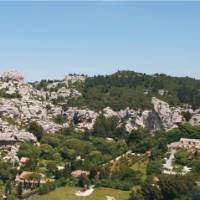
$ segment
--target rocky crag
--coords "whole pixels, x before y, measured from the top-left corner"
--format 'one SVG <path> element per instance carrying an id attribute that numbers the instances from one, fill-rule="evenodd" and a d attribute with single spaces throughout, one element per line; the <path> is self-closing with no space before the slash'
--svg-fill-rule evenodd
<path id="1" fill-rule="evenodd" d="M 140 110 L 142 109 L 135 110 L 128 108 L 117 112 L 108 107 L 98 112 L 87 109 L 89 108 L 70 107 L 64 110 L 62 107 L 62 101 L 65 102 L 70 98 L 76 98 L 82 94 L 79 91 L 70 86 L 78 82 L 84 85 L 84 81 L 88 77 L 80 75 L 68 75 L 61 81 L 54 81 L 47 84 L 47 90 L 38 89 L 31 84 L 25 82 L 23 75 L 16 71 L 12 70 L 4 73 L 0 76 L 0 140 L 1 148 L 9 145 L 16 147 L 17 152 L 17 147 L 21 142 L 26 141 L 38 142 L 34 135 L 26 131 L 25 128 L 30 121 L 35 121 L 42 126 L 45 132 L 53 134 L 60 129 L 67 126 L 73 122 L 76 128 L 83 131 L 92 129 L 98 116 L 103 114 L 107 119 L 114 116 L 119 119 L 119 124 L 123 122 L 128 132 L 130 132 L 141 127 L 147 128 L 151 130 L 157 130 L 161 129 L 168 130 L 175 128 L 178 123 L 184 123 L 186 120 L 181 113 L 188 112 L 191 114 L 191 118 L 189 122 L 193 125 L 200 125 L 200 109 L 192 110 L 191 108 L 171 107 L 169 104 L 154 97 L 152 98 L 153 110 Z M 66 120 L 62 125 L 55 123 L 55 117 L 59 115 L 64 116 Z M 52 101 L 60 99 L 58 104 Z M 12 153 L 12 158 L 15 158 L 15 153 Z"/>

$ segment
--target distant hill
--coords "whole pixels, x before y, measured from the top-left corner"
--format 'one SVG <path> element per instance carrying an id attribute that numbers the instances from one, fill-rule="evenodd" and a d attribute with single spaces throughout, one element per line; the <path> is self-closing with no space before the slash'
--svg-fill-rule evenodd
<path id="1" fill-rule="evenodd" d="M 174 77 L 163 74 L 159 74 L 149 75 L 141 73 L 137 73 L 132 71 L 119 71 L 111 75 L 102 76 L 102 75 L 86 78 L 84 84 L 78 85 L 78 89 L 83 95 L 75 100 L 74 99 L 68 102 L 69 105 L 74 106 L 83 106 L 85 105 L 94 110 L 99 110 L 108 106 L 115 110 L 119 110 L 128 107 L 135 109 L 141 108 L 142 109 L 148 109 L 152 107 L 151 100 L 153 96 L 163 100 L 174 106 L 185 104 L 189 104 L 194 108 L 200 107 L 200 81 L 189 77 Z"/>

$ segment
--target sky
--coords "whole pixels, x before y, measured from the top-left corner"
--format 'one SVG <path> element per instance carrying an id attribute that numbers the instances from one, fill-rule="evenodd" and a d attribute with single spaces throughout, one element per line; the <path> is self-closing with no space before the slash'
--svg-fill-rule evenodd
<path id="1" fill-rule="evenodd" d="M 99 2 L 0 2 L 0 73 L 7 70 L 16 69 L 23 73 L 28 81 L 38 80 L 47 78 L 52 79 L 63 78 L 65 74 L 72 73 L 82 73 L 90 75 L 99 74 L 110 74 L 118 70 L 130 70 L 138 72 L 153 74 L 154 73 L 164 73 L 176 76 L 190 76 L 200 79 L 200 2 L 138 2 L 112 1 L 110 2 L 103 1 Z"/>

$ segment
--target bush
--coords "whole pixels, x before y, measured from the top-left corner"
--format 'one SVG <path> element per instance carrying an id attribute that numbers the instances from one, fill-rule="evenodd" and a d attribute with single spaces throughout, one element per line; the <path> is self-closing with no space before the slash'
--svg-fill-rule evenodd
<path id="1" fill-rule="evenodd" d="M 191 113 L 187 111 L 188 112 L 183 112 L 181 113 L 182 115 L 186 120 L 187 121 L 189 121 L 191 119 L 192 115 Z"/>
<path id="2" fill-rule="evenodd" d="M 39 194 L 41 195 L 49 193 L 51 191 L 52 191 L 56 189 L 56 182 L 52 182 L 54 183 L 49 183 L 43 184 L 43 185 L 39 187 Z"/>
<path id="3" fill-rule="evenodd" d="M 60 114 L 56 116 L 54 120 L 55 123 L 62 124 L 66 122 L 66 119 Z"/>
<path id="4" fill-rule="evenodd" d="M 44 134 L 44 131 L 42 127 L 35 122 L 30 122 L 29 125 L 28 131 L 34 134 L 38 141 L 40 141 L 42 138 Z"/>

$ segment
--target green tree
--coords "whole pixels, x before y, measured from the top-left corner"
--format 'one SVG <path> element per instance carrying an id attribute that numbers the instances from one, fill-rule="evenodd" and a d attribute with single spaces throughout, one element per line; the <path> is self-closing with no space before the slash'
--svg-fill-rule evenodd
<path id="1" fill-rule="evenodd" d="M 40 150 L 38 146 L 31 144 L 33 143 L 28 142 L 24 142 L 24 143 L 20 145 L 20 148 L 18 154 L 19 157 L 28 157 L 34 159 L 38 159 L 40 155 Z"/>
<path id="2" fill-rule="evenodd" d="M 83 174 L 83 175 L 80 176 L 79 179 L 78 183 L 80 187 L 84 187 L 88 188 L 90 184 L 90 181 L 87 176 Z"/>
<path id="3" fill-rule="evenodd" d="M 159 159 L 155 159 L 157 160 L 151 160 L 148 162 L 147 169 L 147 173 L 148 175 L 152 175 L 161 174 L 162 170 L 162 161 Z"/>
<path id="4" fill-rule="evenodd" d="M 56 122 L 54 123 L 62 124 L 66 122 L 66 120 L 63 116 L 63 115 L 60 114 L 56 116 L 54 120 Z"/>
<path id="5" fill-rule="evenodd" d="M 144 200 L 144 198 L 140 191 L 132 191 L 130 195 L 129 200 Z"/>
<path id="6" fill-rule="evenodd" d="M 35 122 L 30 122 L 29 124 L 28 131 L 32 133 L 36 136 L 36 137 L 39 142 L 42 138 L 44 134 L 44 131 L 42 127 Z"/>
<path id="7" fill-rule="evenodd" d="M 5 192 L 6 196 L 10 195 L 12 192 L 12 184 L 10 180 L 9 179 L 6 183 L 5 188 Z"/>
<path id="8" fill-rule="evenodd" d="M 46 144 L 41 144 L 40 147 L 40 157 L 47 160 L 52 160 L 52 158 L 55 152 L 54 150 L 50 145 Z"/>
<path id="9" fill-rule="evenodd" d="M 12 167 L 8 165 L 10 164 L 4 162 L 0 162 L 0 170 L 1 168 L 0 173 L 0 179 L 4 181 L 5 182 L 6 180 L 8 184 L 11 182 L 8 181 L 11 175 L 10 170 L 8 170 Z"/>
<path id="10" fill-rule="evenodd" d="M 47 172 L 49 176 L 54 176 L 57 170 L 57 166 L 56 162 L 52 161 L 50 161 L 49 163 L 48 161 L 46 168 L 47 166 Z"/>
<path id="11" fill-rule="evenodd" d="M 182 115 L 186 120 L 187 121 L 189 121 L 191 119 L 192 115 L 191 113 L 187 111 L 188 112 L 183 112 L 181 113 Z"/>
<path id="12" fill-rule="evenodd" d="M 22 183 L 19 183 L 17 186 L 17 195 L 20 199 L 23 193 L 23 188 Z"/>
<path id="13" fill-rule="evenodd" d="M 93 133 L 95 136 L 106 137 L 114 137 L 114 133 L 116 129 L 119 119 L 116 117 L 112 117 L 108 119 L 110 120 L 106 119 L 103 115 L 100 115 L 96 120 L 96 121 L 93 128 Z"/>
<path id="14" fill-rule="evenodd" d="M 64 167 L 63 174 L 64 177 L 69 177 L 71 174 L 71 164 L 70 163 L 66 163 Z"/>

